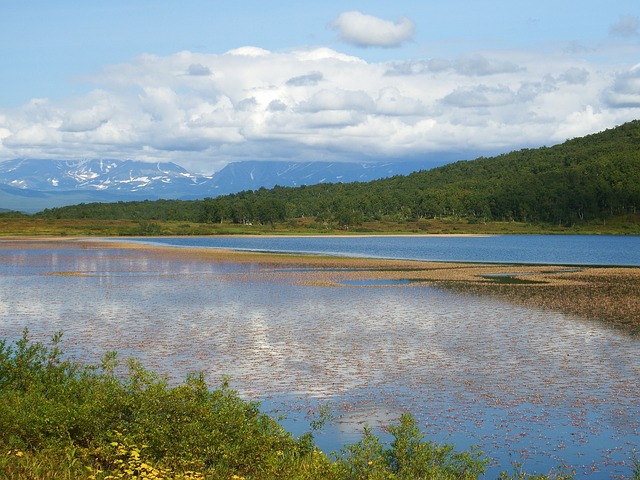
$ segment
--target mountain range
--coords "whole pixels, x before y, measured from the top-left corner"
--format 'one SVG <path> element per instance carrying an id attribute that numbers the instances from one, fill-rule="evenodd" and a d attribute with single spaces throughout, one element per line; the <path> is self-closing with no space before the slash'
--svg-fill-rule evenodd
<path id="1" fill-rule="evenodd" d="M 232 163 L 212 175 L 195 174 L 174 163 L 169 162 L 153 163 L 131 160 L 107 159 L 72 160 L 15 159 L 0 163 L 0 210 L 14 210 L 31 213 L 51 208 L 82 203 L 169 199 L 198 199 L 275 186 L 295 186 L 331 183 L 363 182 L 400 175 L 434 167 L 433 162 L 402 161 L 382 163 L 292 162 L 266 161 L 248 161 Z"/>

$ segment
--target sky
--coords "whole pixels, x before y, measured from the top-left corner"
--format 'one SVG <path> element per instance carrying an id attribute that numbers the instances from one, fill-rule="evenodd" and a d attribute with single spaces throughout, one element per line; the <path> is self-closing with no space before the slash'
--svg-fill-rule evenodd
<path id="1" fill-rule="evenodd" d="M 640 117 L 640 3 L 636 0 L 471 0 L 271 2 L 252 0 L 106 0 L 98 3 L 69 0 L 0 0 L 0 161 L 17 158 L 87 159 L 112 158 L 175 162 L 195 173 L 214 173 L 230 162 L 246 160 L 321 161 L 375 161 L 465 159 L 560 143 L 571 138 L 601 131 Z"/>

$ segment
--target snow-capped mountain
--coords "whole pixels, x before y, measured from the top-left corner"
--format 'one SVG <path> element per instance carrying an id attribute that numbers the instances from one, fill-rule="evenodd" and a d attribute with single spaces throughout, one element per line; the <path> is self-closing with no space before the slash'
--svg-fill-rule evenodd
<path id="1" fill-rule="evenodd" d="M 214 189 L 221 194 L 231 193 L 244 190 L 254 190 L 262 187 L 271 188 L 277 185 L 282 186 L 293 186 L 312 185 L 322 183 L 333 183 L 364 182 L 401 174 L 407 174 L 420 169 L 421 165 L 413 162 L 383 163 L 343 163 L 321 162 L 288 162 L 266 161 L 245 161 L 236 163 L 231 163 L 213 176 Z"/>
<path id="2" fill-rule="evenodd" d="M 85 190 L 94 191 L 109 190 L 127 192 L 173 190 L 168 186 L 183 188 L 209 181 L 211 177 L 200 176 L 191 174 L 181 167 L 173 163 L 149 163 L 140 161 L 103 159 L 79 161 L 23 159 L 18 159 L 0 163 L 0 183 L 18 188 L 43 191 Z"/>
<path id="3" fill-rule="evenodd" d="M 433 163 L 427 164 L 412 162 L 361 163 L 247 161 L 230 164 L 212 176 L 191 173 L 175 163 L 152 163 L 132 160 L 96 159 L 78 161 L 62 160 L 16 159 L 0 163 L 0 209 L 18 210 L 26 212 L 33 212 L 54 207 L 80 203 L 167 199 L 195 199 L 218 196 L 241 191 L 279 186 L 296 186 L 338 182 L 369 181 L 433 167 Z"/>

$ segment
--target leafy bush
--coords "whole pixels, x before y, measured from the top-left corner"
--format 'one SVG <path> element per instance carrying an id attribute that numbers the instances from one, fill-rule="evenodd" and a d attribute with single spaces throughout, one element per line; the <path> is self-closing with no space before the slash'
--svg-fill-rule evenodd
<path id="1" fill-rule="evenodd" d="M 399 425 L 391 425 L 388 430 L 394 438 L 389 448 L 385 448 L 378 438 L 366 427 L 361 441 L 342 450 L 342 458 L 337 461 L 341 479 L 395 479 L 402 480 L 439 479 L 454 479 L 459 480 L 474 479 L 483 473 L 488 461 L 479 451 L 455 452 L 452 445 L 438 445 L 424 440 L 424 435 L 420 431 L 414 417 L 409 414 L 402 414 Z"/>

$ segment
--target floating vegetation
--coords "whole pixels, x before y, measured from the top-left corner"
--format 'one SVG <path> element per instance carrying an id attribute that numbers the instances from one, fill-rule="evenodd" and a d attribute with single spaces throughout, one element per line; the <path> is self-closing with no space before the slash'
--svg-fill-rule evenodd
<path id="1" fill-rule="evenodd" d="M 481 277 L 492 281 L 499 284 L 521 284 L 519 285 L 525 284 L 529 285 L 547 283 L 542 281 L 530 280 L 526 278 L 522 278 L 530 274 L 517 273 L 513 274 L 493 274 L 481 275 Z"/>
<path id="2" fill-rule="evenodd" d="M 370 287 L 376 287 L 399 286 L 410 284 L 412 280 L 404 279 L 363 279 L 361 280 L 346 280 L 342 282 L 341 281 L 341 285 L 347 286 Z"/>

